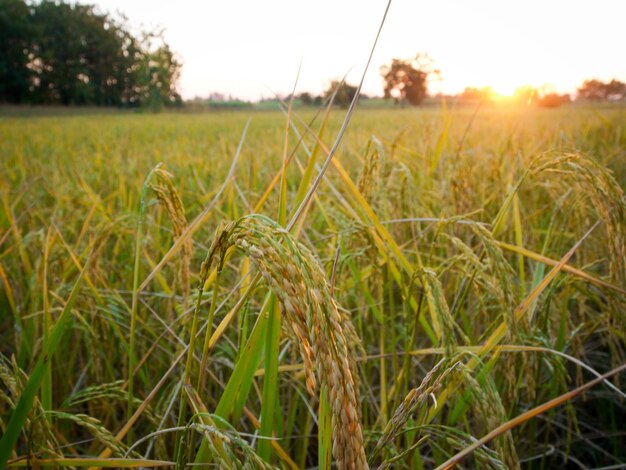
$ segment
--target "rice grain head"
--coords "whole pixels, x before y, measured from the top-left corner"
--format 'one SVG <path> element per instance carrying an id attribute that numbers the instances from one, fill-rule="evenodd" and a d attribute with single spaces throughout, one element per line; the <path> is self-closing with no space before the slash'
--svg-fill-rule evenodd
<path id="1" fill-rule="evenodd" d="M 459 354 L 452 357 L 444 357 L 425 375 L 420 385 L 416 388 L 410 390 L 402 402 L 396 410 L 392 418 L 387 424 L 382 435 L 379 439 L 372 455 L 373 458 L 389 443 L 399 436 L 410 417 L 419 409 L 426 404 L 430 396 L 438 391 L 451 373 L 461 364 L 458 362 Z"/>
<path id="2" fill-rule="evenodd" d="M 172 175 L 166 171 L 159 168 L 154 170 L 154 176 L 158 179 L 159 183 L 155 184 L 150 184 L 150 187 L 155 193 L 159 202 L 165 209 L 171 222 L 174 233 L 174 240 L 180 238 L 187 228 L 187 221 L 182 200 L 172 181 Z M 190 266 L 192 254 L 192 243 L 190 237 L 183 244 L 181 248 L 181 256 L 179 272 L 179 282 L 183 292 L 184 306 L 185 308 L 189 297 L 190 285 Z"/>
<path id="3" fill-rule="evenodd" d="M 354 346 L 359 343 L 354 329 L 348 326 L 346 317 L 341 315 L 332 296 L 324 273 L 318 260 L 309 249 L 294 239 L 292 235 L 269 218 L 259 215 L 251 215 L 219 227 L 201 271 L 201 279 L 218 258 L 224 258 L 228 249 L 234 245 L 248 256 L 261 272 L 282 306 L 288 331 L 298 346 L 305 370 L 306 387 L 309 393 L 315 397 L 318 383 L 327 390 L 331 408 L 333 436 L 332 453 L 338 469 L 367 469 L 361 424 L 358 417 L 358 401 L 353 357 L 355 353 Z"/>

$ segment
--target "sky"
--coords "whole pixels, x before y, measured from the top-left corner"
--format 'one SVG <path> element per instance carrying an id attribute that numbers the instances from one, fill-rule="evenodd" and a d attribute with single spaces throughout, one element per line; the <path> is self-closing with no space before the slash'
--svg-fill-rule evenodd
<path id="1" fill-rule="evenodd" d="M 411 58 L 417 53 L 428 53 L 441 71 L 441 81 L 430 84 L 430 92 L 458 93 L 468 86 L 490 86 L 498 93 L 509 94 L 522 85 L 547 86 L 555 92 L 572 92 L 587 78 L 626 80 L 626 0 L 541 0 L 512 1 L 508 0 L 393 0 L 362 91 L 370 95 L 383 95 L 380 67 L 395 58 Z M 149 0 L 89 0 L 106 13 L 125 13 L 132 26 L 149 29 L 163 28 L 166 40 L 183 64 L 179 87 L 183 98 L 204 97 L 215 91 L 247 100 L 291 92 L 300 66 L 297 91 L 322 92 L 332 79 L 340 79 L 347 73 L 348 81 L 355 84 L 359 81 L 386 6 L 387 0 L 319 0 L 306 2 L 298 0 L 179 0 L 172 2 Z"/>

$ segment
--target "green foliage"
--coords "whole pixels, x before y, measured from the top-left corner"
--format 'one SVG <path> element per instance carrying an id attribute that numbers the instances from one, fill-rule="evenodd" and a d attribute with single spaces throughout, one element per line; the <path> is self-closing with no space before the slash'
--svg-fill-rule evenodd
<path id="1" fill-rule="evenodd" d="M 303 92 L 298 95 L 299 100 L 300 99 L 301 104 L 308 106 L 313 104 L 315 99 L 309 92 Z"/>
<path id="2" fill-rule="evenodd" d="M 29 93 L 30 77 L 31 73 L 27 67 L 30 60 L 28 52 L 31 46 L 31 39 L 34 33 L 32 24 L 30 20 L 30 11 L 28 5 L 22 0 L 0 0 L 0 52 L 0 97 L 0 101 L 6 101 L 12 103 L 24 102 Z"/>
<path id="3" fill-rule="evenodd" d="M 342 108 L 347 108 L 350 104 L 356 94 L 357 87 L 349 84 L 344 81 L 336 81 L 334 79 L 324 93 L 324 98 L 328 100 L 331 96 L 335 95 L 334 103 L 338 106 Z"/>
<path id="4" fill-rule="evenodd" d="M 417 54 L 414 58 L 406 60 L 397 59 L 393 59 L 390 65 L 381 66 L 381 72 L 384 82 L 384 97 L 389 98 L 393 97 L 401 103 L 407 102 L 414 106 L 420 105 L 427 96 L 427 83 L 429 75 L 438 73 L 433 67 L 431 59 L 426 55 Z"/>
<path id="5" fill-rule="evenodd" d="M 484 87 L 480 88 L 474 87 L 466 87 L 462 93 L 459 97 L 462 100 L 466 101 L 487 102 L 492 101 L 495 95 L 494 90 L 490 87 Z"/>
<path id="6" fill-rule="evenodd" d="M 144 105 L 154 109 L 181 101 L 175 87 L 181 65 L 160 34 L 142 33 L 140 37 L 135 37 L 123 20 L 99 12 L 94 6 L 64 3 L 47 0 L 30 6 L 21 0 L 1 0 L 0 5 L 0 46 L 3 53 L 0 57 L 0 100 L 15 103 L 114 106 L 133 106 Z"/>
<path id="7" fill-rule="evenodd" d="M 614 79 L 606 83 L 596 79 L 585 80 L 582 85 L 578 89 L 578 94 L 579 98 L 592 101 L 609 100 L 622 100 L 626 99 L 626 83 Z"/>

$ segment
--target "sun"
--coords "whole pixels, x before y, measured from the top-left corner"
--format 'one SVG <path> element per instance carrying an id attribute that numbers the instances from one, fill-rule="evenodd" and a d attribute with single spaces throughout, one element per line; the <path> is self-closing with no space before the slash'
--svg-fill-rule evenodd
<path id="1" fill-rule="evenodd" d="M 519 87 L 519 86 L 512 87 L 510 86 L 491 86 L 494 92 L 496 98 L 509 98 L 513 96 L 515 92 Z"/>
<path id="2" fill-rule="evenodd" d="M 503 79 L 501 80 L 493 80 L 494 83 L 489 84 L 494 93 L 499 97 L 505 98 L 512 97 L 518 89 L 525 84 L 518 82 L 520 81 Z"/>
<path id="3" fill-rule="evenodd" d="M 522 77 L 516 74 L 513 74 L 506 70 L 502 69 L 492 71 L 494 72 L 485 76 L 483 81 L 484 85 L 490 88 L 496 96 L 506 99 L 514 96 L 517 90 L 528 85 L 529 77 Z"/>

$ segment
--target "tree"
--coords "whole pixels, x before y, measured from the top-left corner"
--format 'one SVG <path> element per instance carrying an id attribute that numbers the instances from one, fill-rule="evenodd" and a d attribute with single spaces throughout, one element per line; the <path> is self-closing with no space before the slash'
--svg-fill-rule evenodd
<path id="1" fill-rule="evenodd" d="M 124 17 L 116 18 L 98 12 L 94 6 L 73 4 L 44 0 L 40 3 L 27 4 L 24 0 L 0 0 L 0 101 L 72 105 L 132 106 L 147 105 L 154 108 L 179 102 L 181 98 L 176 91 L 176 83 L 180 70 L 180 64 L 160 34 L 145 33 L 139 38 L 130 33 Z"/>
<path id="2" fill-rule="evenodd" d="M 551 108 L 558 107 L 562 105 L 570 102 L 570 98 L 569 94 L 560 94 L 552 92 L 553 93 L 547 93 L 541 96 L 537 100 L 537 105 L 541 107 L 547 108 Z"/>
<path id="3" fill-rule="evenodd" d="M 601 81 L 596 79 L 585 80 L 582 85 L 577 90 L 579 98 L 592 101 L 609 100 L 613 100 L 611 101 L 626 99 L 626 84 L 618 80 L 614 79 L 607 83 Z"/>
<path id="4" fill-rule="evenodd" d="M 569 103 L 571 99 L 569 94 L 560 94 L 555 92 L 552 87 L 545 85 L 538 88 L 526 85 L 516 89 L 512 98 L 519 104 L 537 106 L 545 108 L 554 108 Z"/>
<path id="5" fill-rule="evenodd" d="M 32 39 L 33 33 L 30 21 L 30 9 L 22 0 L 0 0 L 0 101 L 15 103 L 23 102 L 27 98 L 31 84 L 32 73 L 28 66 L 29 56 L 32 52 Z"/>
<path id="6" fill-rule="evenodd" d="M 472 87 L 466 87 L 462 94 L 461 93 L 461 98 L 466 101 L 483 101 L 488 102 L 494 99 L 495 94 L 494 90 L 490 87 L 484 87 L 480 88 Z"/>
<path id="7" fill-rule="evenodd" d="M 171 105 L 179 103 L 182 100 L 176 90 L 176 83 L 179 77 L 180 65 L 167 43 L 163 42 L 151 52 L 145 53 L 138 73 L 140 78 L 139 102 L 148 107 L 154 111 L 158 111 L 163 105 Z"/>
<path id="8" fill-rule="evenodd" d="M 513 97 L 517 102 L 528 105 L 535 104 L 539 97 L 539 92 L 536 88 L 526 85 L 515 90 Z"/>
<path id="9" fill-rule="evenodd" d="M 595 79 L 584 81 L 582 85 L 577 89 L 578 97 L 586 100 L 597 101 L 601 100 L 605 98 L 605 88 L 604 83 Z"/>
<path id="10" fill-rule="evenodd" d="M 345 82 L 340 82 L 333 79 L 327 89 L 324 93 L 324 97 L 327 99 L 331 97 L 336 92 L 334 102 L 341 107 L 346 108 L 349 106 L 357 92 L 357 87 L 350 85 Z"/>
<path id="11" fill-rule="evenodd" d="M 33 89 L 35 101 L 46 103 L 75 104 L 120 104 L 106 102 L 107 88 L 114 82 L 114 67 L 122 41 L 117 34 L 117 27 L 108 22 L 106 16 L 96 13 L 93 6 L 75 5 L 43 1 L 33 9 L 32 22 L 36 30 L 34 41 L 34 58 L 32 62 L 37 78 L 37 85 Z"/>
<path id="12" fill-rule="evenodd" d="M 606 99 L 613 100 L 621 100 L 626 98 L 626 83 L 620 81 L 613 78 L 609 83 L 605 84 L 605 95 Z"/>
<path id="13" fill-rule="evenodd" d="M 405 60 L 397 59 L 393 59 L 391 64 L 381 67 L 381 72 L 384 82 L 384 97 L 389 98 L 393 97 L 402 104 L 407 101 L 412 105 L 416 106 L 421 104 L 427 95 L 427 87 L 428 79 L 431 74 L 438 74 L 439 72 L 433 68 L 433 62 L 428 55 L 422 54 L 418 54 L 412 59 Z"/>
<path id="14" fill-rule="evenodd" d="M 303 92 L 298 95 L 298 96 L 300 100 L 303 105 L 308 106 L 313 104 L 313 96 L 308 92 Z"/>

